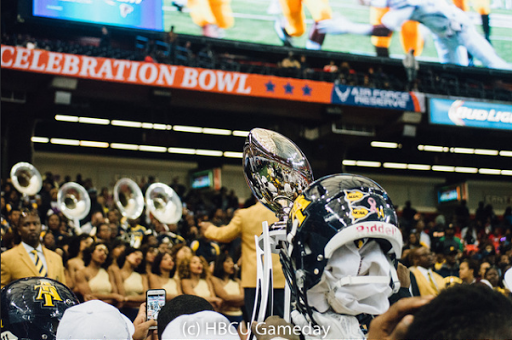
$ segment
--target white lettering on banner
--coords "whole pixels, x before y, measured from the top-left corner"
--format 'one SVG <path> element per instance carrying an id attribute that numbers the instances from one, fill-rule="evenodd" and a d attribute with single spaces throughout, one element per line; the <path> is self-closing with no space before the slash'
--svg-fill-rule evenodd
<path id="1" fill-rule="evenodd" d="M 136 82 L 137 81 L 136 74 L 137 76 L 137 71 L 139 67 L 140 63 L 138 62 L 132 62 L 128 65 L 131 67 L 130 72 L 128 79 L 128 81 L 132 82 Z"/>
<path id="2" fill-rule="evenodd" d="M 115 75 L 115 80 L 123 81 L 125 80 L 124 75 L 125 67 L 129 67 L 131 62 L 119 60 L 115 60 L 114 63 L 114 68 L 117 68 L 117 71 Z"/>
<path id="3" fill-rule="evenodd" d="M 184 70 L 184 74 L 181 86 L 184 87 L 192 88 L 197 86 L 198 71 L 195 69 L 189 68 L 185 68 Z"/>
<path id="4" fill-rule="evenodd" d="M 35 71 L 43 71 L 44 69 L 44 65 L 42 65 L 38 66 L 40 56 L 42 52 L 43 51 L 38 50 L 34 50 L 33 53 L 33 57 L 32 62 L 29 69 Z"/>
<path id="5" fill-rule="evenodd" d="M 165 76 L 165 83 L 168 85 L 172 85 L 174 84 L 174 80 L 177 68 L 178 67 L 174 66 L 160 65 L 160 70 L 158 79 L 155 83 L 159 85 L 164 85 L 163 77 L 164 78 Z M 170 68 L 171 72 L 169 74 L 169 70 Z"/>
<path id="6" fill-rule="evenodd" d="M 152 83 L 157 79 L 158 75 L 158 70 L 156 66 L 154 64 L 150 63 L 145 63 L 140 67 L 139 72 L 139 79 L 144 83 Z M 147 76 L 148 71 L 149 69 L 149 76 Z"/>
<path id="7" fill-rule="evenodd" d="M 463 119 L 477 121 L 499 122 L 506 123 L 512 123 L 512 112 L 508 111 L 498 111 L 494 109 L 487 110 L 483 109 L 474 109 L 463 105 L 460 101 L 455 101 L 451 106 L 449 112 L 450 119 L 455 122 L 458 122 Z"/>
<path id="8" fill-rule="evenodd" d="M 82 56 L 82 65 L 80 73 L 80 76 L 86 77 L 90 76 L 95 78 L 95 74 L 94 70 L 97 65 L 97 60 L 94 58 Z"/>
<path id="9" fill-rule="evenodd" d="M 236 92 L 239 93 L 247 94 L 251 93 L 251 87 L 249 87 L 245 88 L 246 82 L 248 75 L 244 74 L 245 75 L 241 75 L 239 79 L 239 84 L 238 88 Z"/>
<path id="10" fill-rule="evenodd" d="M 2 46 L 1 49 L 1 62 L 2 66 L 6 67 L 10 67 L 13 64 L 12 57 L 15 53 L 15 49 L 13 47 L 9 46 Z M 8 62 L 5 62 L 4 60 L 4 56 L 6 56 L 10 59 Z M 10 56 L 7 56 L 7 51 L 8 52 L 10 52 Z"/>
<path id="11" fill-rule="evenodd" d="M 410 100 L 410 96 L 409 93 L 396 91 L 382 90 L 378 89 L 362 88 L 357 87 L 349 88 L 344 92 L 342 92 L 336 87 L 336 91 L 342 103 L 346 101 L 349 93 L 353 98 L 354 103 L 381 107 L 395 107 L 405 109 Z"/>
<path id="12" fill-rule="evenodd" d="M 62 70 L 60 64 L 62 60 L 63 55 L 61 54 L 49 52 L 48 55 L 49 55 L 48 60 L 46 67 L 46 72 L 54 73 L 58 73 Z"/>
<path id="13" fill-rule="evenodd" d="M 96 75 L 99 77 L 107 79 L 113 79 L 112 65 L 111 61 L 107 59 L 107 60 L 104 61 Z"/>
<path id="14" fill-rule="evenodd" d="M 68 75 L 74 75 L 78 74 L 80 69 L 79 67 L 80 59 L 78 56 L 72 55 L 66 55 L 64 59 L 64 64 L 62 69 L 62 73 Z"/>
<path id="15" fill-rule="evenodd" d="M 215 87 L 216 83 L 216 77 L 214 72 L 210 70 L 206 70 L 202 72 L 201 73 L 199 77 L 199 85 L 202 89 L 209 90 L 213 89 Z M 209 78 L 209 82 L 207 84 L 207 82 L 208 77 Z"/>
<path id="16" fill-rule="evenodd" d="M 16 68 L 24 69 L 28 68 L 29 64 L 28 63 L 28 58 L 30 54 L 30 50 L 28 50 L 24 48 L 18 48 L 17 51 L 15 61 L 13 66 Z"/>

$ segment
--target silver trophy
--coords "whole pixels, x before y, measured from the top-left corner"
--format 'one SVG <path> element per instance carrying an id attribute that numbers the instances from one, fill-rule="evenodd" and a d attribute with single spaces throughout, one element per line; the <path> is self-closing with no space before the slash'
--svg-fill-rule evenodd
<path id="1" fill-rule="evenodd" d="M 296 198 L 302 193 L 313 180 L 313 174 L 309 163 L 302 151 L 290 140 L 277 132 L 260 128 L 255 128 L 250 131 L 244 146 L 243 160 L 244 168 L 244 175 L 249 186 L 256 197 L 260 202 L 275 213 L 279 220 L 269 227 L 267 222 L 262 222 L 263 232 L 261 236 L 255 235 L 257 258 L 257 286 L 252 321 L 264 322 L 267 312 L 267 306 L 272 313 L 273 295 L 273 285 L 272 258 L 271 253 L 278 253 L 286 248 L 283 243 L 286 243 L 286 220 Z M 286 285 L 285 294 L 285 319 L 289 321 L 290 309 L 290 290 Z"/>

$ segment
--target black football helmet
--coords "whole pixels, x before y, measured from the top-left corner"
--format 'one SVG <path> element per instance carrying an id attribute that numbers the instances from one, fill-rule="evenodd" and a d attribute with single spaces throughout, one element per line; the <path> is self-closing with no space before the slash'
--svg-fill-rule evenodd
<path id="1" fill-rule="evenodd" d="M 52 279 L 40 277 L 30 277 L 21 279 L 10 283 L 1 290 L 1 340 L 17 339 L 22 340 L 55 340 L 58 325 L 66 309 L 72 306 L 79 304 L 79 301 L 73 292 L 63 284 Z"/>
<path id="2" fill-rule="evenodd" d="M 294 306 L 301 314 L 309 315 L 312 321 L 312 311 L 307 300 L 307 291 L 320 282 L 325 267 L 329 259 L 336 249 L 353 241 L 359 248 L 371 239 L 377 241 L 389 261 L 393 263 L 390 284 L 394 291 L 399 289 L 394 260 L 401 255 L 402 236 L 398 226 L 398 219 L 392 203 L 385 190 L 373 180 L 362 176 L 350 174 L 336 174 L 323 177 L 310 184 L 295 201 L 287 222 L 287 231 L 288 249 L 281 249 L 281 260 L 286 279 L 292 290 Z M 368 277 L 357 277 L 361 284 Z"/>

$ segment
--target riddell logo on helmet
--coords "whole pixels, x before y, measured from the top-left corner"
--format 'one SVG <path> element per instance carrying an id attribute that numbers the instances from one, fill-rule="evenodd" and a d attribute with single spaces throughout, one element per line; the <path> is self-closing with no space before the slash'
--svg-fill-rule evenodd
<path id="1" fill-rule="evenodd" d="M 392 226 L 383 224 L 375 224 L 371 225 L 360 225 L 356 227 L 356 231 L 362 233 L 377 233 L 389 235 L 394 235 L 396 232 L 396 228 Z"/>

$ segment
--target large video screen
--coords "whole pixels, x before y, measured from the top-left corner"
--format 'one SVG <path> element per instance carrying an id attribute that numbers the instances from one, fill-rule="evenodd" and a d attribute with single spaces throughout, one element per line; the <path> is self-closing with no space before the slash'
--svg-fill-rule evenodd
<path id="1" fill-rule="evenodd" d="M 293 0 L 34 0 L 33 15 L 53 18 L 168 32 L 173 25 L 176 33 L 207 36 L 215 38 L 271 45 L 283 45 L 303 48 L 318 49 L 370 56 L 381 56 L 401 59 L 412 48 L 418 60 L 468 66 L 476 66 L 503 69 L 512 69 L 511 37 L 512 33 L 512 10 L 505 8 L 507 1 L 479 0 L 457 0 L 461 10 L 448 0 L 311 0 L 305 1 Z M 382 36 L 370 36 L 375 33 Z"/>

